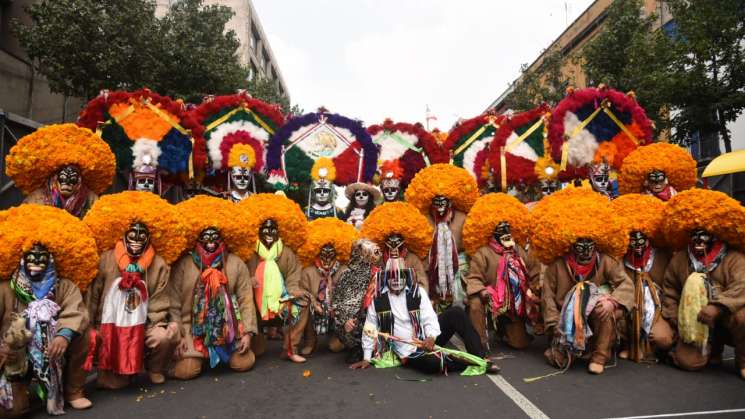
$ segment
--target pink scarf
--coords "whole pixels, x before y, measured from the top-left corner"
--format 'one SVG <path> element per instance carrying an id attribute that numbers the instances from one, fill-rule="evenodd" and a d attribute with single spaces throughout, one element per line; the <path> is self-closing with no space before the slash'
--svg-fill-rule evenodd
<path id="1" fill-rule="evenodd" d="M 527 279 L 527 270 L 522 259 L 513 248 L 508 249 L 503 247 L 496 239 L 490 238 L 489 247 L 500 257 L 495 284 L 490 285 L 486 288 L 491 297 L 492 310 L 495 317 L 499 315 L 507 313 L 520 318 L 524 318 L 528 311 L 528 303 L 527 292 L 529 287 Z"/>

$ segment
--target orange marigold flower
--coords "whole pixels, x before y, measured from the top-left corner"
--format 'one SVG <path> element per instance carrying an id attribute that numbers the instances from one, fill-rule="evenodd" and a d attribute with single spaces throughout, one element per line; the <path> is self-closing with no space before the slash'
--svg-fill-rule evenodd
<path id="1" fill-rule="evenodd" d="M 64 210 L 53 207 L 33 204 L 24 204 L 3 212 L 0 225 L 0 277 L 6 279 L 19 267 L 22 256 L 38 243 L 46 247 L 54 258 L 58 276 L 73 281 L 81 291 L 85 291 L 90 283 L 97 275 L 99 256 L 93 236 L 87 225 Z"/>
<path id="2" fill-rule="evenodd" d="M 621 194 L 644 192 L 644 182 L 651 171 L 658 170 L 664 172 L 667 176 L 671 186 L 679 192 L 695 187 L 697 175 L 696 168 L 696 163 L 687 151 L 679 146 L 667 143 L 655 143 L 640 147 L 629 154 L 624 160 L 619 173 L 619 190 Z"/>
<path id="3" fill-rule="evenodd" d="M 386 237 L 397 232 L 404 238 L 407 248 L 423 260 L 427 255 L 431 246 L 433 230 L 426 218 L 411 204 L 404 202 L 391 202 L 379 206 L 372 211 L 364 221 L 360 235 L 377 243 L 383 248 Z"/>
<path id="4" fill-rule="evenodd" d="M 730 245 L 745 252 L 745 208 L 736 200 L 721 192 L 703 189 L 691 189 L 676 195 L 667 202 L 663 214 L 662 229 L 669 244 L 676 248 L 684 248 L 690 240 L 690 233 L 697 228 L 703 228 Z"/>
<path id="5" fill-rule="evenodd" d="M 342 221 L 336 218 L 328 217 L 317 219 L 308 223 L 307 233 L 305 242 L 299 249 L 298 254 L 304 266 L 311 266 L 315 260 L 321 248 L 328 244 L 332 245 L 336 251 L 337 258 L 340 262 L 345 263 L 349 260 L 351 252 L 352 244 L 357 240 L 359 235 L 356 229 L 350 224 Z"/>
<path id="6" fill-rule="evenodd" d="M 297 252 L 305 241 L 308 222 L 299 205 L 285 196 L 267 193 L 261 193 L 252 195 L 238 204 L 246 219 L 245 223 L 252 232 L 253 241 L 250 245 L 255 248 L 260 225 L 267 220 L 271 219 L 278 223 L 280 236 L 284 244 L 290 247 L 293 251 Z"/>
<path id="7" fill-rule="evenodd" d="M 499 223 L 505 221 L 509 223 L 511 232 L 518 244 L 524 246 L 527 242 L 530 232 L 530 215 L 525 205 L 515 198 L 504 193 L 490 193 L 478 199 L 467 216 L 463 229 L 463 241 L 466 252 L 471 256 L 480 248 L 487 245 L 492 236 L 495 228 Z"/>
<path id="8" fill-rule="evenodd" d="M 629 231 L 640 231 L 652 240 L 653 244 L 657 246 L 664 246 L 664 236 L 662 233 L 661 226 L 665 202 L 653 196 L 644 194 L 627 194 L 619 197 L 611 202 L 611 206 L 616 215 L 620 216 L 625 225 Z"/>
<path id="9" fill-rule="evenodd" d="M 186 227 L 181 224 L 181 219 L 175 206 L 153 193 L 136 191 L 126 191 L 115 194 L 102 196 L 87 213 L 83 220 L 90 228 L 96 240 L 99 252 L 102 253 L 113 248 L 117 241 L 122 239 L 131 224 L 135 222 L 142 222 L 147 226 L 151 236 L 151 242 L 157 254 L 164 258 L 167 264 L 173 264 L 186 248 Z"/>
<path id="10" fill-rule="evenodd" d="M 144 138 L 160 142 L 173 127 L 171 123 L 179 123 L 181 119 L 166 110 L 161 108 L 160 104 L 152 104 L 153 107 L 158 110 L 157 112 L 152 109 L 138 100 L 130 98 L 129 102 L 122 102 L 113 104 L 109 109 L 109 113 L 124 130 L 128 138 L 134 141 Z"/>
<path id="11" fill-rule="evenodd" d="M 235 204 L 227 200 L 201 195 L 192 198 L 175 205 L 184 227 L 187 250 L 194 249 L 199 233 L 210 226 L 219 229 L 229 251 L 237 255 L 244 260 L 248 260 L 253 254 L 258 233 L 257 229 L 252 229 L 245 213 Z"/>
<path id="12" fill-rule="evenodd" d="M 445 196 L 451 200 L 455 208 L 463 212 L 468 212 L 475 202 L 479 195 L 478 186 L 475 179 L 465 169 L 449 164 L 435 164 L 418 172 L 407 187 L 404 198 L 421 212 L 428 214 L 432 199 L 437 196 Z"/>
<path id="13" fill-rule="evenodd" d="M 44 127 L 20 139 L 10 150 L 6 158 L 6 173 L 26 195 L 45 185 L 49 177 L 65 165 L 75 165 L 79 167 L 84 184 L 96 194 L 101 194 L 111 186 L 115 172 L 115 158 L 107 143 L 89 129 L 76 126 L 75 124 L 57 124 Z"/>
<path id="14" fill-rule="evenodd" d="M 567 188 L 544 198 L 536 204 L 531 213 L 532 226 L 531 249 L 542 262 L 547 264 L 568 252 L 571 245 L 581 238 L 593 239 L 601 252 L 616 257 L 624 255 L 627 248 L 629 230 L 624 225 L 623 220 L 614 213 L 607 198 L 587 188 Z"/>

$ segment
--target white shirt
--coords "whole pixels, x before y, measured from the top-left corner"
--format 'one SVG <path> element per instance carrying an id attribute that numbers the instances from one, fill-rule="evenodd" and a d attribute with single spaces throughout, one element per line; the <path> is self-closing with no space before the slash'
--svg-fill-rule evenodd
<path id="1" fill-rule="evenodd" d="M 404 340 L 410 341 L 416 338 L 407 307 L 406 298 L 406 289 L 397 295 L 391 292 L 388 293 L 391 310 L 394 320 L 393 335 Z M 430 337 L 435 338 L 440 335 L 440 329 L 437 315 L 434 310 L 426 293 L 422 288 L 418 288 L 419 295 L 421 299 L 420 304 L 420 313 L 421 325 L 425 337 Z M 393 341 L 393 348 L 396 354 L 401 358 L 407 357 L 417 350 L 415 346 L 405 343 Z M 370 361 L 376 343 L 374 339 L 362 333 L 362 346 L 364 353 L 364 359 Z M 378 319 L 374 304 L 370 304 L 368 308 L 366 319 L 366 325 L 371 325 L 377 330 L 379 330 Z"/>

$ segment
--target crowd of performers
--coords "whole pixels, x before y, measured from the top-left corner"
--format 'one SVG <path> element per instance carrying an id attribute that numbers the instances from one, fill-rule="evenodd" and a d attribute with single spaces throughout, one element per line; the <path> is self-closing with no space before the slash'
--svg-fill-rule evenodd
<path id="1" fill-rule="evenodd" d="M 92 407 L 83 390 L 87 375 L 95 369 L 97 387 L 112 390 L 128 387 L 143 372 L 154 385 L 169 379 L 189 380 L 223 364 L 235 371 L 249 371 L 266 350 L 268 339 L 282 339 L 281 357 L 297 363 L 307 362 L 322 342 L 333 352 L 342 352 L 352 368 L 404 366 L 428 373 L 484 374 L 500 371 L 490 354 L 497 342 L 519 351 L 545 334 L 547 362 L 561 370 L 586 359 L 588 372 L 600 375 L 613 356 L 638 362 L 665 361 L 690 371 L 721 362 L 724 345 L 734 345 L 736 372 L 745 380 L 745 207 L 723 193 L 696 187 L 696 162 L 679 146 L 651 141 L 651 125 L 632 96 L 603 87 L 572 91 L 554 110 L 543 107 L 515 115 L 482 115 L 462 122 L 447 134 L 431 134 L 418 125 L 389 122 L 365 128 L 359 122 L 324 110 L 286 120 L 276 108 L 243 94 L 208 98 L 199 106 L 189 106 L 151 92 L 104 92 L 84 109 L 77 124 L 49 125 L 19 140 L 6 159 L 6 173 L 26 196 L 23 204 L 0 212 L 0 318 L 2 322 L 0 415 L 13 416 L 28 413 L 34 395 L 44 401 L 48 414 Z M 457 333 L 466 349 L 457 352 L 447 343 Z"/>

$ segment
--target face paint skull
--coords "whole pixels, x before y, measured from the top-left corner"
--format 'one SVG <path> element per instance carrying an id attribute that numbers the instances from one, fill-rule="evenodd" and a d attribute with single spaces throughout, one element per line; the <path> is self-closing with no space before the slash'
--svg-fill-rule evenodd
<path id="1" fill-rule="evenodd" d="M 331 190 L 330 186 L 316 186 L 313 190 L 314 203 L 320 206 L 323 206 L 329 204 L 331 199 Z"/>
<path id="2" fill-rule="evenodd" d="M 77 189 L 81 181 L 81 177 L 78 167 L 71 165 L 66 165 L 57 172 L 57 187 L 61 195 L 65 198 L 69 198 Z"/>
<path id="3" fill-rule="evenodd" d="M 592 239 L 584 238 L 580 238 L 573 244 L 572 249 L 576 262 L 581 265 L 585 265 L 590 264 L 595 253 L 595 243 Z"/>
<path id="4" fill-rule="evenodd" d="M 432 198 L 432 208 L 438 216 L 443 217 L 448 211 L 451 207 L 451 202 L 448 198 L 444 196 L 439 195 Z"/>
<path id="5" fill-rule="evenodd" d="M 365 208 L 367 205 L 370 198 L 370 196 L 369 192 L 362 190 L 359 190 L 355 191 L 354 196 L 355 206 L 358 208 Z"/>
<path id="6" fill-rule="evenodd" d="M 399 188 L 391 187 L 384 187 L 382 190 L 385 202 L 394 202 L 398 200 L 399 192 L 400 192 Z"/>
<path id="7" fill-rule="evenodd" d="M 592 186 L 593 190 L 604 195 L 608 195 L 610 191 L 609 192 L 610 181 L 609 177 L 610 171 L 610 166 L 605 162 L 597 164 L 590 165 L 590 182 Z"/>
<path id="8" fill-rule="evenodd" d="M 693 252 L 695 256 L 699 257 L 703 257 L 709 252 L 710 252 L 714 243 L 714 236 L 705 230 L 703 229 L 695 229 L 691 234 L 691 244 L 693 248 Z"/>
<path id="9" fill-rule="evenodd" d="M 129 227 L 124 236 L 124 243 L 129 255 L 134 257 L 138 257 L 142 254 L 149 244 L 150 234 L 149 230 L 145 224 L 141 222 L 134 222 Z"/>
<path id="10" fill-rule="evenodd" d="M 337 254 L 335 249 L 332 244 L 325 244 L 321 249 L 319 253 L 319 258 L 321 265 L 324 269 L 329 269 L 333 266 L 337 259 Z"/>
<path id="11" fill-rule="evenodd" d="M 220 232 L 218 228 L 214 227 L 208 227 L 201 231 L 199 235 L 198 240 L 199 244 L 201 244 L 202 248 L 209 253 L 214 253 L 220 246 L 224 242 Z"/>
<path id="12" fill-rule="evenodd" d="M 252 175 L 250 170 L 246 168 L 236 166 L 231 168 L 230 177 L 232 189 L 242 193 L 245 193 L 249 188 Z"/>
<path id="13" fill-rule="evenodd" d="M 649 244 L 649 240 L 645 234 L 639 231 L 631 231 L 629 238 L 629 250 L 637 257 L 642 257 Z"/>
<path id="14" fill-rule="evenodd" d="M 278 240 L 279 236 L 279 226 L 274 220 L 268 219 L 261 224 L 259 231 L 259 236 L 261 241 L 268 250 L 272 245 Z"/>
<path id="15" fill-rule="evenodd" d="M 658 194 L 664 191 L 664 190 L 668 184 L 668 179 L 665 173 L 659 170 L 655 170 L 650 172 L 645 180 L 644 185 L 647 190 L 655 194 Z"/>
<path id="16" fill-rule="evenodd" d="M 31 281 L 39 281 L 43 279 L 44 273 L 48 267 L 51 259 L 51 255 L 46 247 L 38 243 L 33 245 L 31 249 L 23 255 L 24 261 L 25 272 L 29 277 Z"/>
<path id="17" fill-rule="evenodd" d="M 149 174 L 135 174 L 135 190 L 148 192 L 155 193 L 155 187 L 156 179 L 155 175 Z"/>
<path id="18" fill-rule="evenodd" d="M 557 180 L 540 180 L 540 187 L 542 196 L 548 196 L 555 192 L 559 190 L 560 185 Z"/>
<path id="19" fill-rule="evenodd" d="M 515 245 L 515 243 L 510 230 L 510 224 L 505 221 L 498 223 L 493 232 L 493 236 L 498 243 L 502 246 L 507 249 L 512 249 Z"/>
<path id="20" fill-rule="evenodd" d="M 394 258 L 398 258 L 400 254 L 400 250 L 403 246 L 405 242 L 403 236 L 397 233 L 395 233 L 388 236 L 385 240 L 385 244 L 389 251 L 390 257 Z"/>

